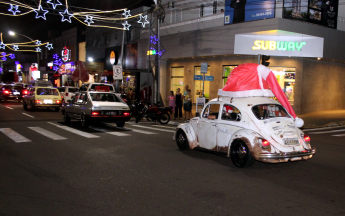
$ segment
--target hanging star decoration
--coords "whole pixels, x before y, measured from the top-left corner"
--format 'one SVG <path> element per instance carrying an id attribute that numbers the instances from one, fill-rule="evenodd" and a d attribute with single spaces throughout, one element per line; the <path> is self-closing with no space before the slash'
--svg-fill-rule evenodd
<path id="1" fill-rule="evenodd" d="M 37 45 L 41 45 L 41 41 L 38 40 L 34 43 Z"/>
<path id="2" fill-rule="evenodd" d="M 3 58 L 2 56 L 2 60 L 5 61 L 8 59 L 4 56 Z"/>
<path id="3" fill-rule="evenodd" d="M 0 45 L 0 49 L 5 49 L 6 45 L 7 44 L 5 44 L 1 41 Z"/>
<path id="4" fill-rule="evenodd" d="M 63 12 L 59 12 L 59 13 L 62 17 L 62 21 L 61 19 L 62 22 L 67 21 L 70 23 L 71 23 L 71 17 L 73 17 L 73 14 L 71 14 L 67 11 L 69 10 L 67 9 Z"/>
<path id="5" fill-rule="evenodd" d="M 59 68 L 60 67 L 54 66 L 53 69 L 55 71 L 57 71 Z"/>
<path id="6" fill-rule="evenodd" d="M 131 10 L 126 10 L 125 8 L 124 13 L 121 14 L 124 15 L 126 19 L 131 16 L 130 11 Z"/>
<path id="7" fill-rule="evenodd" d="M 158 38 L 154 35 L 155 36 L 150 36 L 150 43 L 155 44 L 158 42 Z"/>
<path id="8" fill-rule="evenodd" d="M 16 50 L 20 49 L 19 48 L 18 45 L 13 45 L 13 49 Z"/>
<path id="9" fill-rule="evenodd" d="M 62 5 L 60 1 L 58 0 L 48 0 L 47 3 L 52 5 L 53 9 L 56 9 L 56 6 L 61 5 Z"/>
<path id="10" fill-rule="evenodd" d="M 39 47 L 37 47 L 36 50 L 36 52 L 41 52 L 41 48 Z"/>
<path id="11" fill-rule="evenodd" d="M 45 47 L 49 49 L 47 50 L 53 49 L 53 44 L 52 44 L 48 42 L 46 46 Z"/>
<path id="12" fill-rule="evenodd" d="M 58 54 L 54 54 L 53 57 L 53 59 L 58 59 L 59 58 Z"/>
<path id="13" fill-rule="evenodd" d="M 88 24 L 89 27 L 91 23 L 94 23 L 93 18 L 92 16 L 86 16 L 86 19 L 83 21 Z"/>
<path id="14" fill-rule="evenodd" d="M 15 55 L 16 54 L 11 54 L 8 56 L 12 59 L 16 58 Z"/>
<path id="15" fill-rule="evenodd" d="M 36 17 L 35 17 L 36 19 L 40 18 L 44 18 L 42 19 L 46 20 L 46 14 L 50 11 L 46 10 L 43 9 L 41 4 L 40 3 L 38 10 L 34 9 L 34 10 L 36 13 Z"/>
<path id="16" fill-rule="evenodd" d="M 144 28 L 146 24 L 149 24 L 149 21 L 147 21 L 147 15 L 143 16 L 140 14 L 140 21 L 139 19 L 138 23 L 141 23 Z"/>
<path id="17" fill-rule="evenodd" d="M 7 10 L 13 13 L 13 15 L 16 15 L 16 13 L 20 13 L 21 11 L 18 10 L 18 5 L 14 5 L 10 4 L 10 6 L 11 8 Z"/>
<path id="18" fill-rule="evenodd" d="M 125 21 L 125 23 L 122 23 L 124 31 L 125 30 L 129 30 L 129 27 L 132 25 L 128 24 L 128 21 Z"/>
<path id="19" fill-rule="evenodd" d="M 3 70 L 2 67 L 1 69 L 0 67 L 0 74 Z"/>

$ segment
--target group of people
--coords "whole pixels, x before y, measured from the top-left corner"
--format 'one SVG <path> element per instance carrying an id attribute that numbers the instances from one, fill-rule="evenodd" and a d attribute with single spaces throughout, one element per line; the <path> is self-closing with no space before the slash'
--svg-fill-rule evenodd
<path id="1" fill-rule="evenodd" d="M 180 120 L 182 117 L 182 105 L 185 113 L 184 118 L 185 120 L 193 118 L 192 117 L 192 112 L 191 114 L 192 109 L 192 105 L 191 90 L 190 90 L 188 85 L 185 86 L 185 90 L 182 95 L 181 93 L 181 89 L 179 87 L 177 90 L 175 96 L 173 91 L 170 91 L 170 95 L 167 98 L 170 107 L 173 107 L 173 111 L 171 115 L 171 119 L 172 118 Z"/>

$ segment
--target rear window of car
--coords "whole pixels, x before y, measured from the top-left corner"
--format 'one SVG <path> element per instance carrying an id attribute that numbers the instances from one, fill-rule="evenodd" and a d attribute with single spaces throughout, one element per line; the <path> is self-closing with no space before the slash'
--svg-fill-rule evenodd
<path id="1" fill-rule="evenodd" d="M 113 86 L 109 85 L 93 84 L 91 85 L 89 90 L 92 91 L 100 91 L 107 92 L 114 91 L 114 90 Z"/>
<path id="2" fill-rule="evenodd" d="M 58 89 L 48 88 L 37 88 L 36 94 L 39 95 L 59 95 L 59 93 Z"/>
<path id="3" fill-rule="evenodd" d="M 78 88 L 67 88 L 68 92 L 74 93 L 78 91 Z"/>
<path id="4" fill-rule="evenodd" d="M 12 86 L 4 86 L 4 89 L 9 90 L 13 90 L 15 88 Z"/>
<path id="5" fill-rule="evenodd" d="M 62 93 L 60 92 L 65 92 L 65 88 L 58 88 L 59 92 Z"/>
<path id="6" fill-rule="evenodd" d="M 122 102 L 115 94 L 107 93 L 90 93 L 91 100 L 94 101 L 113 102 Z"/>
<path id="7" fill-rule="evenodd" d="M 267 118 L 284 117 L 289 117 L 288 113 L 286 111 L 281 105 L 273 104 L 264 104 L 260 105 L 257 105 L 252 107 L 252 110 L 255 116 L 260 120 L 269 119 Z"/>

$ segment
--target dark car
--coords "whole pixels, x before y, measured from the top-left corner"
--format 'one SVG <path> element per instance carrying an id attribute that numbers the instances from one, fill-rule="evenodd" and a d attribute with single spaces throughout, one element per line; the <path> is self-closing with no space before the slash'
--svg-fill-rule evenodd
<path id="1" fill-rule="evenodd" d="M 21 100 L 23 99 L 23 95 L 26 94 L 27 90 L 21 86 L 15 85 L 5 85 L 1 87 L 0 88 L 0 101 L 13 100 Z"/>

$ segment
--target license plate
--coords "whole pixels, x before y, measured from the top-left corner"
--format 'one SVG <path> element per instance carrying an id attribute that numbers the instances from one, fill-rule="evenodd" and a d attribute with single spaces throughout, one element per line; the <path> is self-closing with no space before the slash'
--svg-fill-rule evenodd
<path id="1" fill-rule="evenodd" d="M 288 138 L 284 139 L 285 146 L 286 145 L 295 145 L 299 144 L 299 142 L 297 138 Z"/>
<path id="2" fill-rule="evenodd" d="M 107 112 L 106 111 L 106 115 L 117 115 L 117 112 L 113 111 L 109 112 L 111 111 Z"/>
<path id="3" fill-rule="evenodd" d="M 17 92 L 13 92 L 14 95 L 19 95 L 21 93 Z"/>
<path id="4" fill-rule="evenodd" d="M 52 100 L 44 100 L 44 103 L 47 104 L 52 104 Z"/>

